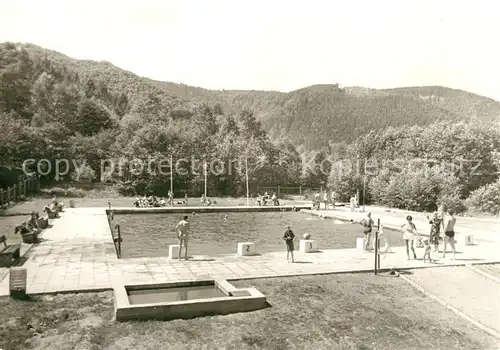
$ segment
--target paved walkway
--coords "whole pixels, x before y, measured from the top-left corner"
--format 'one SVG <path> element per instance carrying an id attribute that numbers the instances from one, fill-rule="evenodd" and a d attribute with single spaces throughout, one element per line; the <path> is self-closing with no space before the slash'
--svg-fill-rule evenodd
<path id="1" fill-rule="evenodd" d="M 470 269 L 463 267 L 454 266 L 435 269 L 422 269 L 414 270 L 407 277 L 415 282 L 429 292 L 470 317 L 493 330 L 500 332 L 500 284 Z"/>
<path id="2" fill-rule="evenodd" d="M 374 258 L 373 253 L 364 253 L 354 249 L 343 249 L 325 250 L 319 253 L 301 254 L 297 252 L 296 259 L 299 263 L 293 264 L 287 263 L 283 252 L 270 253 L 251 257 L 239 257 L 235 253 L 217 257 L 197 256 L 188 261 L 170 260 L 166 257 L 154 258 L 122 259 L 117 258 L 113 242 L 104 208 L 68 208 L 59 219 L 52 220 L 53 226 L 42 233 L 43 242 L 32 247 L 27 254 L 28 259 L 24 265 L 28 273 L 28 294 L 109 289 L 115 283 L 137 284 L 142 283 L 177 281 L 212 278 L 234 279 L 285 276 L 292 275 L 363 271 L 373 270 Z M 385 255 L 381 263 L 381 268 L 414 268 L 450 265 L 462 265 L 474 262 L 488 263 L 500 262 L 497 244 L 481 244 L 460 249 L 455 261 L 448 260 L 440 261 L 436 264 L 425 264 L 421 261 L 406 260 L 406 255 L 402 247 L 392 247 L 393 252 Z M 0 282 L 0 295 L 8 295 L 8 279 L 6 275 Z M 423 254 L 419 249 L 418 254 Z"/>

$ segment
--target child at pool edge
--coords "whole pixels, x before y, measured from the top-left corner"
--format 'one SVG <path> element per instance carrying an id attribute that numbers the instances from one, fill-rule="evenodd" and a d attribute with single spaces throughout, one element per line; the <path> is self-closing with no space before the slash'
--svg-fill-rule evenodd
<path id="1" fill-rule="evenodd" d="M 431 253 L 431 249 L 430 238 L 424 237 L 422 240 L 425 249 L 423 257 L 424 264 L 426 261 L 426 256 L 431 264 L 433 262 L 430 253 Z"/>
<path id="2" fill-rule="evenodd" d="M 289 257 L 290 259 L 290 254 L 292 259 L 292 263 L 294 263 L 294 257 L 293 253 L 294 249 L 294 241 L 293 243 L 294 237 L 295 237 L 293 232 L 290 227 L 291 226 L 287 226 L 287 228 L 284 232 L 283 239 L 285 241 L 287 252 L 287 261 L 290 262 Z"/>

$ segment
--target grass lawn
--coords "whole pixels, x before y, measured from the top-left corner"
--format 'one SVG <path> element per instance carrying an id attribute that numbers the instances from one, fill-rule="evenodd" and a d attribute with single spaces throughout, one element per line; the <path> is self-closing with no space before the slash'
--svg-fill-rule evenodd
<path id="1" fill-rule="evenodd" d="M 0 348 L 12 350 L 21 349 L 262 349 L 491 349 L 499 346 L 496 340 L 419 293 L 399 278 L 366 274 L 347 274 L 250 280 L 232 282 L 238 287 L 255 286 L 268 297 L 271 307 L 257 312 L 165 322 L 158 321 L 117 323 L 113 322 L 113 296 L 111 292 L 100 293 L 41 296 L 30 302 L 13 301 L 6 298 L 0 299 L 0 308 L 4 310 L 0 317 Z"/>

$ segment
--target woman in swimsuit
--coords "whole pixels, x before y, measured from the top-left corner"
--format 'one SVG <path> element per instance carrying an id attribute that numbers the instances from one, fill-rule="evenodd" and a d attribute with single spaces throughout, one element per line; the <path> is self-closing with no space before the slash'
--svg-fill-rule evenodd
<path id="1" fill-rule="evenodd" d="M 431 228 L 429 239 L 429 243 L 430 245 L 434 245 L 434 252 L 437 252 L 438 250 L 440 236 L 441 228 L 444 224 L 443 217 L 438 213 L 440 212 L 435 212 L 432 218 L 428 217 Z"/>
<path id="2" fill-rule="evenodd" d="M 405 239 L 406 251 L 408 260 L 410 260 L 410 255 L 409 253 L 410 247 L 413 254 L 414 259 L 416 260 L 417 258 L 414 247 L 414 241 L 418 236 L 415 224 L 412 222 L 412 218 L 409 214 L 406 218 L 407 222 L 403 225 L 402 226 L 403 236 L 402 234 L 404 241 Z"/>

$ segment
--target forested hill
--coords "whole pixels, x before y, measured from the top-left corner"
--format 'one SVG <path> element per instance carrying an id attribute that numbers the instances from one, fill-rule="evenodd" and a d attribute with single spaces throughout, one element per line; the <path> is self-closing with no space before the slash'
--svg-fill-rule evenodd
<path id="1" fill-rule="evenodd" d="M 356 87 L 339 88 L 335 85 L 315 85 L 287 93 L 272 91 L 245 91 L 231 90 L 215 91 L 179 84 L 154 81 L 149 80 L 152 84 L 177 96 L 212 103 L 218 102 L 226 112 L 248 109 L 253 111 L 266 129 L 273 135 L 286 135 L 296 144 L 302 144 L 308 149 L 314 149 L 326 146 L 330 143 L 349 142 L 373 130 L 383 129 L 389 126 L 418 125 L 424 126 L 440 120 L 463 121 L 496 122 L 500 121 L 500 103 L 492 99 L 464 91 L 437 86 L 402 88 L 379 90 Z"/>
<path id="2" fill-rule="evenodd" d="M 151 80 L 121 69 L 108 62 L 99 62 L 73 59 L 59 53 L 28 44 L 23 46 L 36 61 L 42 64 L 54 63 L 78 74 L 79 79 L 85 82 L 90 79 L 97 90 L 103 86 L 113 95 L 111 103 L 119 106 L 118 113 L 123 115 L 129 113 L 164 113 L 163 109 L 167 109 L 174 114 L 186 115 L 186 109 L 190 109 L 190 101 L 195 106 L 201 102 L 213 105 L 218 104 L 226 114 L 239 112 L 243 109 L 251 110 L 269 133 L 274 137 L 286 136 L 296 145 L 304 145 L 306 149 L 318 149 L 333 143 L 349 142 L 373 130 L 383 129 L 389 126 L 418 125 L 427 125 L 438 120 L 461 121 L 475 119 L 482 122 L 498 121 L 500 114 L 500 103 L 491 99 L 467 92 L 443 87 L 416 87 L 379 90 L 356 87 L 339 88 L 335 85 L 315 85 L 287 93 L 271 91 L 210 90 L 185 85 Z"/>

